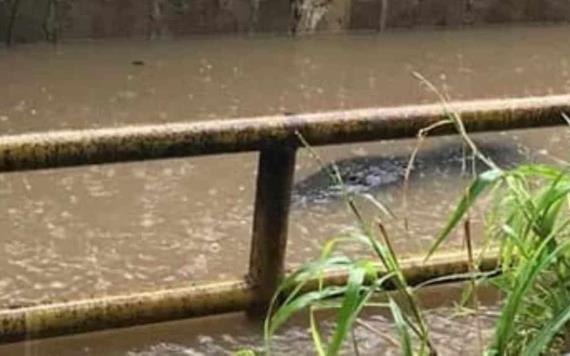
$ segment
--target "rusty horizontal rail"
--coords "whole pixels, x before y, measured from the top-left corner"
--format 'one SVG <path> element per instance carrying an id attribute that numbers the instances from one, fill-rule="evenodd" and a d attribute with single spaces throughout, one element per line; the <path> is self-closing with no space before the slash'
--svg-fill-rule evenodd
<path id="1" fill-rule="evenodd" d="M 467 130 L 473 132 L 550 126 L 565 124 L 561 114 L 570 111 L 570 95 L 448 103 L 447 110 L 439 104 L 356 110 L 309 114 L 198 122 L 25 134 L 0 137 L 0 172 L 146 160 L 233 152 L 260 151 L 250 264 L 247 280 L 186 287 L 153 292 L 5 310 L 0 310 L 0 342 L 58 335 L 228 312 L 266 306 L 284 272 L 291 187 L 293 180 L 296 148 L 300 145 L 298 132 L 312 145 L 323 145 L 415 137 L 419 130 L 446 118 L 449 111 L 460 114 Z M 468 265 L 465 260 L 433 258 L 428 264 L 409 261 L 404 273 L 411 283 L 419 283 L 428 279 L 467 271 Z M 326 278 L 328 283 L 344 283 L 347 275 L 332 272 Z M 496 267 L 496 258 L 491 257 L 480 267 L 484 270 Z M 448 125 L 430 134 L 451 134 L 455 128 Z"/>
<path id="2" fill-rule="evenodd" d="M 447 117 L 442 104 L 367 109 L 296 115 L 260 117 L 251 119 L 238 119 L 112 128 L 34 133 L 0 137 L 0 172 L 119 162 L 146 160 L 212 154 L 262 150 L 277 143 L 296 147 L 299 143 L 295 132 L 300 132 L 311 145 L 321 145 L 416 137 L 417 131 Z M 563 124 L 561 112 L 570 112 L 570 95 L 461 102 L 449 103 L 449 110 L 460 114 L 469 132 L 550 126 Z M 453 127 L 444 127 L 432 134 L 447 134 L 455 132 Z"/>
<path id="3" fill-rule="evenodd" d="M 0 311 L 0 343 L 13 342 L 35 338 L 48 337 L 76 333 L 165 321 L 244 310 L 256 304 L 256 289 L 246 281 L 228 281 L 228 282 L 189 286 L 167 290 L 84 300 L 11 309 Z M 444 276 L 457 275 L 457 280 L 465 279 L 465 275 L 471 268 L 464 252 L 449 252 L 444 254 L 436 254 L 427 262 L 423 262 L 423 257 L 411 258 L 402 262 L 402 271 L 412 286 Z M 344 285 L 348 277 L 346 271 L 332 271 L 323 277 L 323 285 Z M 481 272 L 494 271 L 497 267 L 497 255 L 491 253 L 481 260 L 479 267 Z M 308 283 L 306 289 L 317 289 L 319 285 L 315 279 L 314 283 Z"/>

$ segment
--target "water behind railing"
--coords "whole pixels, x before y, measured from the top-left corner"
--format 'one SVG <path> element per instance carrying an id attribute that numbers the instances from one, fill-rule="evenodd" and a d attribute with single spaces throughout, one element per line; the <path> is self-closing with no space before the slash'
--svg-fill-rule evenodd
<path id="1" fill-rule="evenodd" d="M 564 93 L 570 92 L 570 44 L 567 40 L 570 27 L 524 27 L 442 32 L 393 33 L 382 35 L 345 35 L 290 39 L 285 37 L 229 38 L 198 38 L 174 41 L 111 41 L 66 43 L 54 47 L 46 45 L 24 45 L 0 51 L 0 131 L 5 134 L 56 129 L 98 127 L 295 112 L 303 112 L 433 102 L 437 99 L 409 74 L 417 70 L 454 99 L 467 99 Z M 229 155 L 0 175 L 0 247 L 0 306 L 13 306 L 174 286 L 184 282 L 216 280 L 245 274 L 248 260 L 256 159 L 254 154 Z M 402 254 L 422 251 L 445 218 L 470 177 L 470 165 L 457 138 L 439 138 L 425 142 L 411 179 L 408 207 L 410 236 L 388 225 Z M 293 203 L 287 261 L 295 265 L 315 255 L 323 240 L 354 227 L 354 221 L 339 198 L 338 191 L 305 150 L 300 152 Z M 372 194 L 402 218 L 402 175 L 415 143 L 414 139 L 321 148 L 317 150 L 325 160 L 336 160 L 351 190 Z M 566 159 L 569 146 L 566 129 L 562 128 L 478 135 L 474 136 L 485 152 L 505 166 L 525 161 L 557 162 Z M 217 323 L 206 324 L 203 335 L 214 338 Z M 91 354 L 103 354 L 94 345 Z"/>

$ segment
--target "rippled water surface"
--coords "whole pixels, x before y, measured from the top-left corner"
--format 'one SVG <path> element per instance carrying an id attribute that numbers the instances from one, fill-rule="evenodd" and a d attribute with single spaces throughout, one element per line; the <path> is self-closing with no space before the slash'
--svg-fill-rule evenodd
<path id="1" fill-rule="evenodd" d="M 442 32 L 396 33 L 381 35 L 346 35 L 294 39 L 284 38 L 199 38 L 164 42 L 116 41 L 66 43 L 58 46 L 26 45 L 0 51 L 0 131 L 5 134 L 67 128 L 82 128 L 314 111 L 432 102 L 436 99 L 409 74 L 418 70 L 454 99 L 518 96 L 569 92 L 570 27 L 518 28 Z M 0 306 L 13 306 L 178 285 L 182 283 L 236 277 L 245 273 L 248 259 L 256 160 L 256 154 L 229 155 L 6 174 L 0 175 L 0 283 Z M 428 244 L 466 183 L 471 167 L 457 138 L 428 139 L 419 156 L 409 193 L 410 238 L 389 226 L 401 253 L 419 252 Z M 288 252 L 289 264 L 297 264 L 315 255 L 323 240 L 353 227 L 353 221 L 326 175 L 306 151 L 301 151 L 297 167 Z M 318 148 L 324 160 L 337 162 L 351 190 L 370 193 L 402 216 L 402 176 L 415 140 L 405 140 Z M 204 333 L 173 331 L 175 342 L 161 342 L 159 336 L 147 344 L 143 337 L 169 327 L 153 326 L 128 334 L 144 346 L 117 347 L 116 354 L 221 354 L 257 335 L 257 328 L 245 327 L 242 317 L 228 317 L 235 328 L 229 328 L 224 318 L 204 321 Z M 509 165 L 527 161 L 560 162 L 568 157 L 568 131 L 559 128 L 475 135 L 478 144 L 500 164 Z M 307 339 L 304 329 L 290 329 L 282 340 Z M 91 342 L 84 338 L 70 339 L 70 346 Z M 371 217 L 373 208 L 362 205 Z"/>

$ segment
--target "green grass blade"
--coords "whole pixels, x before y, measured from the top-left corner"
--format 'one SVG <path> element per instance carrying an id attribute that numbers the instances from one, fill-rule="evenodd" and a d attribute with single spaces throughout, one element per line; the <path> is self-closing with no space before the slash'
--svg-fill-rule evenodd
<path id="1" fill-rule="evenodd" d="M 435 242 L 430 249 L 426 257 L 426 261 L 450 235 L 450 234 L 460 222 L 465 215 L 476 200 L 486 189 L 488 187 L 498 181 L 503 176 L 504 172 L 497 169 L 489 170 L 479 175 L 470 185 L 466 193 L 460 201 L 457 207 L 441 232 L 436 238 Z"/>
<path id="2" fill-rule="evenodd" d="M 570 186 L 566 184 L 558 184 L 555 181 L 552 186 L 539 200 L 537 204 L 540 213 L 537 228 L 537 235 L 544 237 L 548 237 L 553 230 L 566 197 L 570 191 Z"/>
<path id="3" fill-rule="evenodd" d="M 311 334 L 316 351 L 319 356 L 324 356 L 326 355 L 325 350 L 320 332 L 317 321 L 316 321 L 313 308 L 311 308 L 310 313 L 310 326 Z"/>
<path id="4" fill-rule="evenodd" d="M 346 288 L 342 287 L 330 287 L 320 291 L 315 291 L 303 294 L 286 304 L 280 307 L 270 319 L 269 336 L 273 335 L 278 328 L 279 328 L 296 313 L 306 308 L 315 303 L 329 298 L 341 296 L 345 293 Z"/>
<path id="5" fill-rule="evenodd" d="M 327 351 L 327 356 L 333 356 L 338 354 L 343 343 L 351 329 L 353 323 L 361 309 L 362 304 L 367 298 L 368 293 L 363 295 L 362 291 L 364 286 L 365 279 L 368 269 L 359 266 L 350 270 L 347 285 L 342 304 L 341 309 L 339 310 L 336 322 L 336 328 L 332 339 Z"/>
<path id="6" fill-rule="evenodd" d="M 404 356 L 413 356 L 413 351 L 412 340 L 408 328 L 407 324 L 398 305 L 394 300 L 390 298 L 389 303 L 390 307 L 398 332 L 400 336 L 400 340 L 402 352 Z"/>
<path id="7" fill-rule="evenodd" d="M 513 288 L 501 313 L 500 319 L 498 320 L 493 343 L 490 349 L 495 351 L 500 355 L 504 355 L 506 351 L 509 341 L 515 329 L 515 325 L 516 317 L 523 303 L 524 298 L 530 288 L 538 275 L 548 264 L 553 262 L 570 244 L 570 240 L 566 241 L 550 253 L 545 254 L 550 238 L 542 242 L 535 251 L 531 259 L 522 266 L 522 270 L 516 277 Z"/>
<path id="8" fill-rule="evenodd" d="M 567 323 L 570 319 L 570 304 L 567 307 L 552 319 L 545 325 L 542 326 L 540 333 L 536 336 L 532 342 L 524 352 L 521 356 L 530 356 L 539 355 L 551 342 L 553 338 Z"/>
<path id="9" fill-rule="evenodd" d="M 527 165 L 522 165 L 516 168 L 513 172 L 521 174 L 528 177 L 540 177 L 552 180 L 558 179 L 560 177 L 565 177 L 564 180 L 568 181 L 570 178 L 567 173 L 569 173 L 568 168 L 563 169 L 556 167 L 548 165 L 542 164 L 529 164 Z"/>
<path id="10" fill-rule="evenodd" d="M 505 236 L 510 239 L 511 242 L 517 247 L 518 251 L 525 259 L 529 258 L 527 250 L 527 247 L 520 237 L 517 231 L 507 224 L 501 225 L 501 229 Z"/>

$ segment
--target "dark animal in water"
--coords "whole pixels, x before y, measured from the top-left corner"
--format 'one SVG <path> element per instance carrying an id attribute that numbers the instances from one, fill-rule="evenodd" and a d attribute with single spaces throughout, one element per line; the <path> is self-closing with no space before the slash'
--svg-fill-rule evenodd
<path id="1" fill-rule="evenodd" d="M 333 165 L 337 167 L 346 189 L 349 193 L 373 193 L 382 189 L 402 185 L 409 160 L 409 155 L 400 155 L 398 156 L 376 156 L 349 158 L 337 161 L 296 183 L 293 192 L 293 204 L 312 204 L 325 203 L 342 198 L 342 189 L 331 176 Z M 434 149 L 420 151 L 417 156 L 411 172 L 411 179 L 419 175 L 454 175 L 469 174 L 473 166 L 479 172 L 486 168 L 483 163 L 477 161 L 473 162 L 471 156 L 465 147 L 460 143 L 453 143 L 443 145 Z M 478 146 L 481 152 L 501 166 L 510 166 L 522 161 L 523 156 L 515 146 L 497 143 L 479 143 Z"/>

